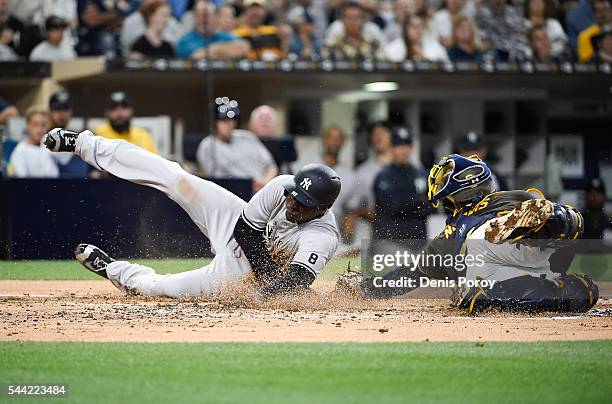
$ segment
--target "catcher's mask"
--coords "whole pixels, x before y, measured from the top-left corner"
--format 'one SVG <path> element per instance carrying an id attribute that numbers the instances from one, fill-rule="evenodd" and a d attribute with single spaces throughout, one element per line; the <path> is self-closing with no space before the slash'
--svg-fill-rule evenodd
<path id="1" fill-rule="evenodd" d="M 428 177 L 428 199 L 434 207 L 438 207 L 441 203 L 448 210 L 455 211 L 461 205 L 488 194 L 494 191 L 491 176 L 491 171 L 487 164 L 474 155 L 467 158 L 457 154 L 451 154 L 450 156 L 444 157 L 436 164 L 432 168 Z"/>

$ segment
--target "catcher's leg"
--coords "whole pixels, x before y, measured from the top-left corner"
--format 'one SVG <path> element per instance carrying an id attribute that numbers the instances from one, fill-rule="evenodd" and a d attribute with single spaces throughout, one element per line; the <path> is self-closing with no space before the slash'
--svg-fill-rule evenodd
<path id="1" fill-rule="evenodd" d="M 495 284 L 491 289 L 473 288 L 467 292 L 459 303 L 459 307 L 467 309 L 470 313 L 487 308 L 494 308 L 502 310 L 524 312 L 540 312 L 544 311 L 559 312 L 585 312 L 592 308 L 597 302 L 599 295 L 598 288 L 590 276 L 581 274 L 571 274 L 569 275 L 562 275 L 552 280 L 526 275 L 513 278 Z"/>

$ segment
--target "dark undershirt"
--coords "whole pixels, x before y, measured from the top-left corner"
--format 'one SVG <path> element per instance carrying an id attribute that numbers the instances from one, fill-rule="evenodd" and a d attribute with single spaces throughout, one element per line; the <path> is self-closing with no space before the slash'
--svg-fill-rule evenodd
<path id="1" fill-rule="evenodd" d="M 149 41 L 145 35 L 141 35 L 131 47 L 131 51 L 138 52 L 146 56 L 161 57 L 174 57 L 175 55 L 173 47 L 166 41 L 162 41 L 161 45 L 158 47 L 153 46 Z"/>

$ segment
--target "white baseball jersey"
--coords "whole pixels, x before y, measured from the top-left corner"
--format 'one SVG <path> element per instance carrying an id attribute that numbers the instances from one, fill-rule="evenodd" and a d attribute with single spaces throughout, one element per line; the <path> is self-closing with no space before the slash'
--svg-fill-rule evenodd
<path id="1" fill-rule="evenodd" d="M 242 130 L 233 130 L 230 142 L 225 142 L 218 139 L 213 135 L 210 135 L 203 139 L 198 148 L 196 155 L 199 164 L 207 176 L 211 177 L 226 178 L 258 178 L 262 177 L 268 167 L 274 164 L 273 157 L 257 137 L 248 131 Z"/>
<path id="2" fill-rule="evenodd" d="M 88 130 L 78 136 L 75 152 L 85 161 L 118 177 L 140 184 L 152 187 L 164 193 L 182 207 L 210 241 L 215 257 L 208 265 L 194 270 L 175 274 L 159 275 L 152 268 L 124 261 L 115 261 L 107 267 L 107 276 L 116 283 L 145 295 L 177 297 L 192 296 L 209 296 L 244 279 L 253 269 L 234 238 L 233 230 L 240 215 L 255 229 L 264 231 L 269 240 L 271 249 L 282 252 L 281 256 L 289 258 L 291 263 L 305 267 L 315 275 L 321 272 L 335 251 L 339 235 L 333 214 L 328 211 L 321 217 L 302 224 L 291 223 L 286 218 L 285 194 L 284 183 L 294 181 L 292 175 L 283 175 L 272 180 L 247 203 L 227 190 L 207 180 L 188 174 L 177 164 L 123 140 L 111 140 L 96 136 Z"/>
<path id="3" fill-rule="evenodd" d="M 33 145 L 22 139 L 18 144 L 11 155 L 8 166 L 8 174 L 13 177 L 28 178 L 55 178 L 59 177 L 59 169 L 53 156 L 49 150 L 39 145 Z"/>
<path id="4" fill-rule="evenodd" d="M 243 210 L 242 217 L 248 225 L 259 231 L 264 231 L 272 251 L 279 250 L 286 252 L 287 256 L 292 257 L 289 263 L 304 267 L 315 275 L 321 273 L 327 263 L 333 256 L 338 244 L 339 234 L 334 215 L 329 210 L 321 217 L 302 224 L 293 223 L 287 220 L 286 215 L 285 192 L 284 185 L 293 183 L 294 175 L 281 175 L 271 181 L 250 200 Z"/>

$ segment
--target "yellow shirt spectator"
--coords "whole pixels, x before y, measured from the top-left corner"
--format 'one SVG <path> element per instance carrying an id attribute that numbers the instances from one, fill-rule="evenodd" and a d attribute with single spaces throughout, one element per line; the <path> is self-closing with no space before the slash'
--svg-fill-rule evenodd
<path id="1" fill-rule="evenodd" d="M 579 33 L 577 41 L 577 49 L 578 57 L 580 62 L 585 62 L 590 60 L 594 55 L 594 51 L 591 40 L 594 36 L 598 35 L 601 31 L 600 25 L 594 24 Z"/>
<path id="2" fill-rule="evenodd" d="M 97 128 L 94 132 L 97 135 L 110 139 L 122 139 L 141 147 L 153 153 L 159 154 L 151 135 L 146 130 L 131 126 L 128 133 L 118 133 L 111 127 L 109 123 L 105 123 Z"/>

